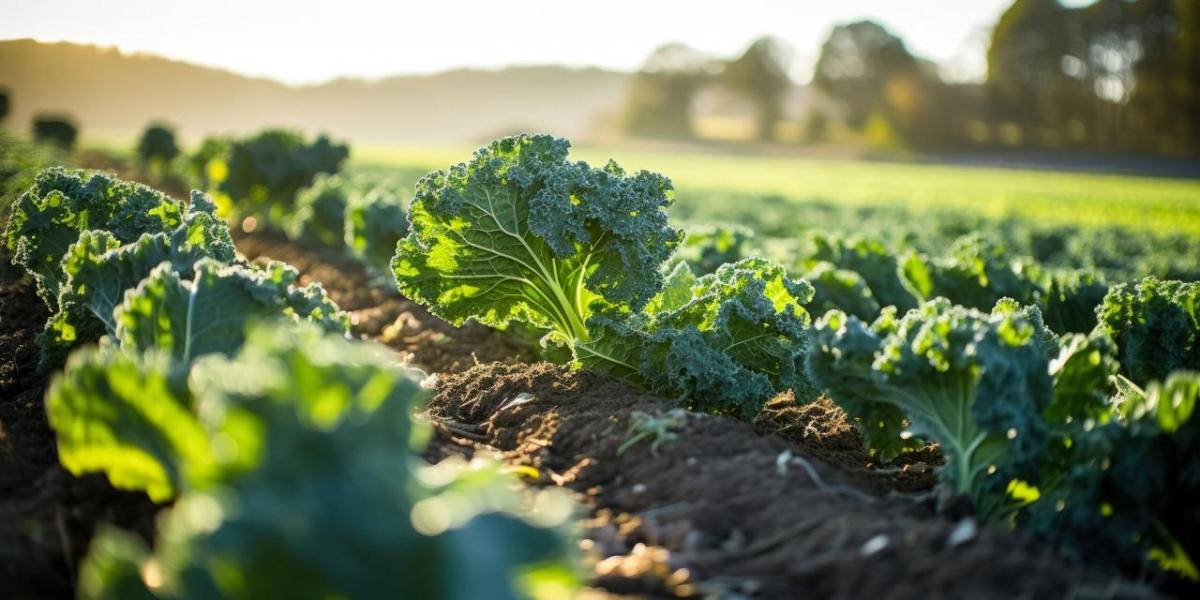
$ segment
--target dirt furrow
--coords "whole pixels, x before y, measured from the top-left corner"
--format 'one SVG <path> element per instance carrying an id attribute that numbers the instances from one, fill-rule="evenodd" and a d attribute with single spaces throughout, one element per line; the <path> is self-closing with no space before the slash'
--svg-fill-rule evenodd
<path id="1" fill-rule="evenodd" d="M 827 400 L 799 407 L 786 393 L 773 400 L 756 424 L 682 411 L 616 380 L 533 361 L 527 351 L 479 325 L 456 330 L 395 293 L 366 289 L 370 279 L 355 265 L 262 235 L 238 241 L 246 256 L 266 256 L 295 264 L 306 281 L 321 281 L 331 296 L 356 317 L 356 332 L 412 355 L 414 363 L 439 374 L 436 392 L 426 411 L 438 434 L 426 453 L 430 460 L 482 451 L 499 451 L 508 462 L 537 469 L 537 485 L 563 486 L 577 493 L 586 513 L 580 520 L 594 587 L 613 593 L 658 596 L 877 598 L 1031 598 L 1144 596 L 1148 592 L 1068 564 L 1019 534 L 976 524 L 964 509 L 959 515 L 935 512 L 932 499 L 921 499 L 934 483 L 933 468 L 942 460 L 934 448 L 910 455 L 906 464 L 873 465 L 859 437 L 840 409 Z M 658 445 L 651 436 L 622 450 L 634 421 L 665 418 L 670 423 Z"/>
<path id="2" fill-rule="evenodd" d="M 386 278 L 374 278 L 348 258 L 291 244 L 280 235 L 240 235 L 238 247 L 250 260 L 279 259 L 298 267 L 302 282 L 321 282 L 335 301 L 352 315 L 356 335 L 385 343 L 439 378 L 426 414 L 439 432 L 425 454 L 431 461 L 453 454 L 499 451 L 508 462 L 537 470 L 535 485 L 561 486 L 575 492 L 584 510 L 580 520 L 593 588 L 610 593 L 664 597 L 701 595 L 734 598 L 1118 597 L 1142 594 L 1139 590 L 1071 566 L 1017 534 L 977 526 L 965 515 L 938 513 L 919 494 L 933 485 L 932 468 L 940 459 L 933 449 L 912 455 L 907 464 L 874 466 L 845 415 L 829 401 L 797 406 L 787 394 L 774 399 L 757 424 L 686 412 L 610 378 L 535 362 L 525 347 L 480 325 L 455 329 L 394 292 Z M 59 467 L 41 401 L 47 377 L 36 372 L 36 337 L 47 316 L 29 281 L 5 265 L 0 292 L 0 524 L 0 577 L 6 597 L 67 597 L 73 594 L 75 572 L 98 522 L 111 522 L 151 538 L 156 507 L 142 495 L 114 491 L 101 476 L 74 478 Z M 659 431 L 623 448 L 634 422 L 661 425 Z"/>

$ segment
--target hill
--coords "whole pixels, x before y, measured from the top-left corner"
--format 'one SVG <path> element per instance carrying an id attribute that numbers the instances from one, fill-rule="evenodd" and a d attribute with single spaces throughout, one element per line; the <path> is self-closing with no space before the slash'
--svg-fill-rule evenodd
<path id="1" fill-rule="evenodd" d="M 13 108 L 8 122 L 19 128 L 26 127 L 35 112 L 60 111 L 76 116 L 86 130 L 139 131 L 149 119 L 166 119 L 190 136 L 222 132 L 243 133 L 273 124 L 326 132 L 358 142 L 450 142 L 473 141 L 520 128 L 586 139 L 598 121 L 620 108 L 629 75 L 595 68 L 578 69 L 556 66 L 524 66 L 492 71 L 464 69 L 424 76 L 398 76 L 372 81 L 340 79 L 317 85 L 293 87 L 278 82 L 144 54 L 126 54 L 112 48 L 66 43 L 43 43 L 28 39 L 0 41 L 0 86 L 9 88 Z"/>

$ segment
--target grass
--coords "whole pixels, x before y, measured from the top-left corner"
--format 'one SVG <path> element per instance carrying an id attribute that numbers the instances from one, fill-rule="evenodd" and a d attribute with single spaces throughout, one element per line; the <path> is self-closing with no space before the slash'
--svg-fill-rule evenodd
<path id="1" fill-rule="evenodd" d="M 795 202 L 816 202 L 860 206 L 901 206 L 915 213 L 936 209 L 969 212 L 992 218 L 1018 217 L 1046 224 L 1093 226 L 1116 225 L 1161 233 L 1183 233 L 1200 235 L 1200 180 L 1189 180 L 996 168 L 835 160 L 773 156 L 654 152 L 614 147 L 585 147 L 574 150 L 573 157 L 600 164 L 612 156 L 629 170 L 648 169 L 669 175 L 675 183 L 680 203 L 728 201 L 739 196 L 779 196 Z M 472 147 L 355 146 L 354 161 L 365 167 L 401 168 L 415 172 L 442 168 L 470 158 Z"/>

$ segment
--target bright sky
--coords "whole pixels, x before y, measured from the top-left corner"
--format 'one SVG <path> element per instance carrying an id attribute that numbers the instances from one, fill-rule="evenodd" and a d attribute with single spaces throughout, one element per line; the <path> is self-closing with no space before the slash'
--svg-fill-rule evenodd
<path id="1" fill-rule="evenodd" d="M 433 0 L 424 2 L 344 0 L 0 0 L 0 39 L 23 38 L 114 45 L 127 52 L 142 51 L 296 84 L 319 82 L 341 76 L 373 78 L 402 73 L 429 73 L 462 66 L 486 67 L 552 63 L 634 70 L 657 45 L 676 40 L 717 55 L 736 55 L 758 34 L 775 34 L 795 47 L 797 79 L 805 80 L 821 44 L 833 24 L 871 17 L 903 37 L 914 52 L 944 65 L 944 75 L 954 79 L 982 78 L 985 70 L 983 56 L 991 26 L 1012 0 L 603 0 L 512 0 L 506 1 Z"/>

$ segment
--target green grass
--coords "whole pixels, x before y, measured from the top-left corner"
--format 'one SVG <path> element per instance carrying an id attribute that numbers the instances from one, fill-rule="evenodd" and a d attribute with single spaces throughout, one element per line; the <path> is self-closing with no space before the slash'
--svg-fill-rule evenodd
<path id="1" fill-rule="evenodd" d="M 932 210 L 952 210 L 993 218 L 1014 217 L 1052 225 L 1108 226 L 1115 225 L 1161 233 L 1200 234 L 1200 180 L 1191 180 L 1011 169 L 797 158 L 793 157 L 651 152 L 613 147 L 583 147 L 572 153 L 577 158 L 600 164 L 612 157 L 629 170 L 648 169 L 669 175 L 677 188 L 679 202 L 711 202 L 745 196 L 779 196 L 795 202 L 820 202 L 848 206 L 899 206 L 917 214 Z M 356 146 L 353 159 L 365 168 L 401 168 L 414 172 L 442 168 L 470 158 L 472 147 L 439 147 Z"/>

